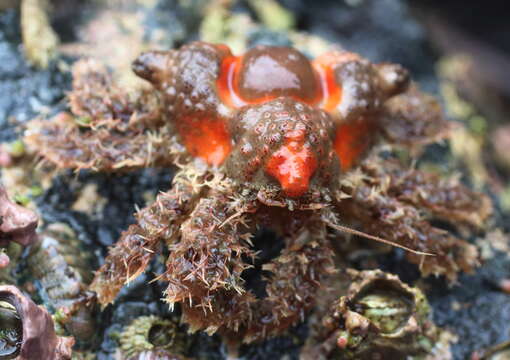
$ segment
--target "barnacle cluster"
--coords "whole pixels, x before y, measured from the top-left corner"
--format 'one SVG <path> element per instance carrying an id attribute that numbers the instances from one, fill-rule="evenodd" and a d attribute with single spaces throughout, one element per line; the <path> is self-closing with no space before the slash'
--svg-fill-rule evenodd
<path id="1" fill-rule="evenodd" d="M 58 337 L 55 332 L 54 323 L 50 315 L 46 309 L 37 305 L 16 287 L 12 285 L 0 285 L 0 360 L 13 359 L 26 360 L 33 359 L 36 353 L 41 359 L 56 360 L 71 359 L 72 347 L 74 343 L 74 338 Z M 4 188 L 0 187 L 0 246 L 12 248 L 12 243 L 16 243 L 22 246 L 28 246 L 32 245 L 37 247 L 40 243 L 35 231 L 38 223 L 38 217 L 33 211 L 24 208 L 9 199 Z M 1 253 L 0 260 L 0 268 L 4 272 L 10 272 L 9 259 L 4 260 L 5 253 Z M 39 263 L 38 268 L 49 260 L 45 258 Z M 11 278 L 2 274 L 6 279 L 11 280 Z"/>
<path id="2" fill-rule="evenodd" d="M 116 85 L 104 67 L 88 59 L 75 64 L 73 90 L 69 96 L 71 111 L 47 121 L 32 121 L 24 141 L 46 162 L 59 168 L 125 171 L 152 166 L 177 167 L 172 188 L 136 214 L 137 223 L 130 226 L 112 248 L 91 285 L 102 305 L 111 304 L 122 287 L 145 271 L 152 259 L 167 247 L 166 270 L 157 279 L 168 284 L 163 298 L 169 305 L 180 304 L 184 320 L 192 331 L 218 332 L 231 342 L 250 342 L 277 335 L 303 319 L 316 302 L 316 296 L 324 280 L 335 276 L 333 256 L 338 231 L 357 234 L 406 249 L 408 260 L 418 265 L 423 275 L 443 275 L 453 282 L 459 271 L 471 271 L 478 263 L 476 248 L 454 234 L 434 226 L 430 219 L 438 219 L 469 230 L 480 228 L 492 210 L 489 200 L 483 194 L 471 191 L 455 178 L 445 178 L 411 167 L 391 156 L 381 156 L 382 149 L 403 148 L 417 154 L 424 145 L 447 137 L 450 126 L 436 101 L 411 84 L 406 70 L 396 64 L 374 64 L 356 54 L 344 51 L 331 51 L 311 61 L 294 49 L 262 46 L 251 49 L 241 56 L 234 56 L 226 46 L 195 42 L 176 50 L 145 52 L 133 64 L 133 71 L 152 86 L 134 92 Z M 366 343 L 389 347 L 406 341 L 399 338 L 386 342 L 389 334 L 403 328 L 425 337 L 425 305 L 420 294 L 395 280 L 376 273 L 378 290 L 403 293 L 395 303 L 384 293 L 367 294 L 367 290 L 351 300 L 371 309 L 358 313 L 347 300 L 340 300 L 333 316 L 344 321 L 355 318 L 367 324 L 367 336 L 359 339 L 352 335 L 349 321 L 343 328 L 350 352 L 362 352 Z M 274 230 L 284 245 L 279 255 L 263 265 L 265 294 L 257 294 L 248 288 L 244 276 L 257 257 L 252 237 L 261 226 Z M 375 303 L 389 301 L 402 320 L 387 322 Z"/>
<path id="3" fill-rule="evenodd" d="M 9 283 L 12 281 L 11 271 L 15 265 L 14 259 L 20 256 L 23 248 L 30 245 L 35 242 L 37 238 L 35 231 L 38 221 L 38 217 L 34 212 L 19 205 L 8 198 L 6 190 L 0 184 L 0 284 Z"/>
<path id="4" fill-rule="evenodd" d="M 18 355 L 21 348 L 22 334 L 22 327 L 21 320 L 14 306 L 7 302 L 3 301 L 0 304 L 0 322 L 2 325 L 0 331 L 0 358 L 5 359 L 10 359 L 14 358 Z"/>

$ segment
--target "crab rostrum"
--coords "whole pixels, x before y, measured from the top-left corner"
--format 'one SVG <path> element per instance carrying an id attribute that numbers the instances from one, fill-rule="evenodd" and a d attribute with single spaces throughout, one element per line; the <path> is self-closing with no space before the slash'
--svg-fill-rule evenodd
<path id="1" fill-rule="evenodd" d="M 481 226 L 492 208 L 486 196 L 471 191 L 454 179 L 446 179 L 405 166 L 390 156 L 379 156 L 382 147 L 397 146 L 418 150 L 424 145 L 446 137 L 450 128 L 435 100 L 419 91 L 409 80 L 408 72 L 399 65 L 372 63 L 354 53 L 338 51 L 325 54 L 312 61 L 292 48 L 260 46 L 249 50 L 242 56 L 234 56 L 226 46 L 195 42 L 176 50 L 146 52 L 133 62 L 133 72 L 150 83 L 153 88 L 131 93 L 115 85 L 105 69 L 93 61 L 79 61 L 74 68 L 74 89 L 70 95 L 71 114 L 61 114 L 49 121 L 33 121 L 25 139 L 44 160 L 63 168 L 117 171 L 153 166 L 178 166 L 172 188 L 136 214 L 137 222 L 124 232 L 97 273 L 92 286 L 102 304 L 112 303 L 121 288 L 142 273 L 164 245 L 169 251 L 165 272 L 157 279 L 169 283 L 163 298 L 170 304 L 180 303 L 184 319 L 194 331 L 200 329 L 248 342 L 276 335 L 303 319 L 314 303 L 322 278 L 334 275 L 332 241 L 341 241 L 336 231 L 362 231 L 367 236 L 405 248 L 410 261 L 420 265 L 421 274 L 444 275 L 453 281 L 459 271 L 470 271 L 477 263 L 476 247 L 446 231 L 435 227 L 428 220 L 436 218 L 471 229 Z M 257 255 L 251 238 L 260 226 L 274 230 L 286 244 L 278 257 L 263 265 L 266 283 L 265 296 L 257 296 L 246 287 L 242 272 L 251 267 Z"/>

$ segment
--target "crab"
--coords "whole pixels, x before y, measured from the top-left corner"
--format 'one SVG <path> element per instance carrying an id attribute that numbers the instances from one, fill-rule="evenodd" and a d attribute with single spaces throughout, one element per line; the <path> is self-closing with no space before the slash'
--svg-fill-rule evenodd
<path id="1" fill-rule="evenodd" d="M 405 148 L 414 156 L 427 144 L 446 138 L 452 125 L 443 118 L 439 104 L 412 84 L 407 71 L 398 64 L 375 64 L 350 51 L 332 51 L 312 60 L 290 47 L 257 46 L 241 56 L 234 56 L 227 46 L 194 41 L 177 50 L 144 52 L 133 63 L 132 70 L 151 85 L 133 92 L 117 86 L 106 68 L 91 60 L 81 60 L 74 65 L 73 91 L 69 95 L 71 113 L 60 114 L 50 120 L 33 120 L 24 140 L 44 161 L 62 169 L 120 172 L 147 167 L 176 167 L 172 189 L 159 194 L 154 202 L 136 213 L 137 222 L 129 227 L 110 250 L 91 286 L 103 306 L 113 302 L 120 289 L 145 271 L 157 254 L 167 254 L 166 271 L 155 278 L 168 284 L 163 298 L 169 305 L 180 304 L 183 318 L 192 331 L 218 332 L 228 339 L 249 343 L 280 334 L 302 320 L 315 303 L 317 292 L 324 278 L 335 276 L 334 255 L 335 242 L 344 241 L 345 232 L 404 248 L 408 260 L 418 265 L 422 275 L 443 275 L 454 282 L 459 271 L 471 271 L 478 263 L 476 247 L 453 233 L 432 225 L 433 218 L 452 224 L 451 228 L 474 230 L 482 226 L 492 210 L 489 198 L 462 185 L 458 178 L 445 178 L 419 170 L 390 154 L 392 148 Z M 248 288 L 243 276 L 257 257 L 253 236 L 260 227 L 273 229 L 285 245 L 279 255 L 262 266 L 266 293 L 258 295 Z"/>

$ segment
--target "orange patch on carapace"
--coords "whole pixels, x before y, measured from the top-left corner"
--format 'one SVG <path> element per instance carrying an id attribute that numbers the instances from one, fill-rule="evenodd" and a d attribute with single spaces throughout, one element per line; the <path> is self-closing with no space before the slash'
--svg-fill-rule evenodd
<path id="1" fill-rule="evenodd" d="M 360 118 L 349 123 L 338 125 L 334 145 L 335 150 L 340 160 L 340 163 L 342 170 L 348 170 L 356 163 L 371 144 L 374 132 L 374 123 L 368 119 Z"/>
<path id="2" fill-rule="evenodd" d="M 230 152 L 232 148 L 231 139 L 224 122 L 216 119 L 203 118 L 199 119 L 184 119 L 180 120 L 181 126 L 178 127 L 178 131 L 186 148 L 191 155 L 199 157 L 206 161 L 208 164 L 218 166 L 223 162 Z"/>
<path id="3" fill-rule="evenodd" d="M 286 195 L 290 197 L 298 197 L 304 194 L 308 190 L 310 179 L 317 167 L 317 160 L 310 147 L 304 143 L 304 136 L 305 134 L 303 130 L 293 130 L 286 135 L 284 143 L 279 150 L 274 153 L 267 161 L 265 171 L 270 175 L 277 179 Z"/>
<path id="4" fill-rule="evenodd" d="M 219 76 L 216 82 L 217 89 L 218 95 L 223 103 L 232 108 L 237 108 L 247 104 L 247 103 L 240 98 L 235 88 L 234 79 L 236 74 L 239 70 L 241 61 L 241 57 L 231 55 L 224 58 L 221 64 Z"/>
<path id="5" fill-rule="evenodd" d="M 331 112 L 335 110 L 340 103 L 342 95 L 342 89 L 340 85 L 336 82 L 333 69 L 331 64 L 322 62 L 320 57 L 313 64 L 315 70 L 319 75 L 322 93 L 322 100 L 321 107 L 326 111 Z"/>

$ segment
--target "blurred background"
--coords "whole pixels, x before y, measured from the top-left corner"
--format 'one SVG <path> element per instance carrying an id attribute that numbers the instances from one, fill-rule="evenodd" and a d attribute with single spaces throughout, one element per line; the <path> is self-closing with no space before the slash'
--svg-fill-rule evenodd
<path id="1" fill-rule="evenodd" d="M 359 53 L 375 62 L 396 62 L 409 69 L 419 87 L 439 97 L 447 117 L 461 124 L 455 131 L 450 142 L 431 146 L 420 160 L 421 165 L 445 173 L 458 173 L 464 182 L 477 189 L 485 191 L 494 199 L 496 213 L 490 224 L 492 230 L 482 239 L 472 238 L 482 249 L 484 264 L 474 275 L 463 275 L 456 286 L 449 288 L 440 280 L 428 280 L 424 286 L 434 309 L 434 319 L 438 325 L 450 330 L 452 343 L 452 358 L 468 359 L 473 352 L 507 341 L 510 337 L 510 290 L 505 282 L 510 277 L 509 242 L 510 222 L 510 7 L 508 1 L 424 0 L 329 0 L 323 1 L 279 0 L 0 0 L 0 140 L 15 154 L 18 138 L 25 122 L 37 116 L 51 116 L 66 108 L 65 95 L 71 85 L 70 67 L 79 57 L 94 57 L 114 69 L 117 81 L 136 87 L 139 80 L 130 72 L 131 61 L 143 50 L 174 48 L 197 39 L 229 45 L 237 55 L 257 44 L 293 46 L 312 58 L 332 48 L 342 48 Z M 2 179 L 7 188 L 38 203 L 45 221 L 64 221 L 81 231 L 81 238 L 100 258 L 127 225 L 132 222 L 133 203 L 142 206 L 146 200 L 145 193 L 168 189 L 170 172 L 146 170 L 140 173 L 112 179 L 100 174 L 81 174 L 79 179 L 60 177 L 38 189 L 12 174 Z M 130 318 L 141 313 L 165 312 L 158 300 L 159 288 L 142 300 L 135 295 L 136 283 L 105 316 L 105 333 L 97 351 L 101 358 L 108 359 L 113 350 L 110 334 Z M 277 339 L 261 345 L 245 347 L 244 356 L 249 359 L 294 358 L 299 345 L 291 339 Z M 87 184 L 95 184 L 101 196 L 106 202 L 98 213 L 88 214 L 72 206 Z M 404 280 L 411 281 L 416 274 L 400 261 L 397 252 L 381 263 L 382 269 L 400 274 Z M 202 344 L 208 358 L 223 358 L 214 340 L 205 340 Z M 297 329 L 294 335 L 299 338 L 305 330 Z M 141 287 L 146 279 L 139 280 Z"/>

